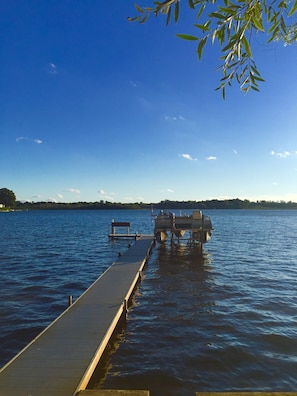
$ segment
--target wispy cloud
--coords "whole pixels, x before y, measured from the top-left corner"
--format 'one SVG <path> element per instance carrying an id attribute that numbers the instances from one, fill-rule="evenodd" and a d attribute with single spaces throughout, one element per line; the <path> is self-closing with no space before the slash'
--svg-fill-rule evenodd
<path id="1" fill-rule="evenodd" d="M 236 156 L 238 153 L 236 149 L 233 149 L 233 152 Z"/>
<path id="2" fill-rule="evenodd" d="M 42 144 L 43 142 L 42 140 L 38 139 L 34 139 L 27 137 L 21 136 L 16 138 L 16 142 L 18 143 L 22 141 L 28 141 L 38 144 Z"/>
<path id="3" fill-rule="evenodd" d="M 215 160 L 218 158 L 215 156 L 210 156 L 205 159 L 209 161 Z"/>
<path id="4" fill-rule="evenodd" d="M 40 195 L 35 195 L 31 197 L 33 201 L 34 200 L 39 199 L 39 200 L 43 197 Z"/>
<path id="5" fill-rule="evenodd" d="M 54 203 L 58 203 L 57 199 L 53 198 L 54 197 L 49 197 L 47 200 L 47 202 Z"/>
<path id="6" fill-rule="evenodd" d="M 182 116 L 181 115 L 177 116 L 172 116 L 166 115 L 164 116 L 165 120 L 174 121 L 180 120 L 184 120 L 186 119 Z"/>
<path id="7" fill-rule="evenodd" d="M 73 188 L 69 188 L 65 190 L 68 192 L 73 193 L 80 194 L 80 190 L 78 189 Z"/>
<path id="8" fill-rule="evenodd" d="M 57 196 L 59 199 L 63 199 L 63 195 L 61 194 L 57 194 Z"/>
<path id="9" fill-rule="evenodd" d="M 50 63 L 48 67 L 48 73 L 50 74 L 54 74 L 52 75 L 58 74 L 57 67 L 54 63 Z"/>
<path id="10" fill-rule="evenodd" d="M 273 156 L 275 156 L 281 158 L 287 158 L 289 157 L 297 154 L 297 151 L 290 151 L 292 152 L 287 151 L 279 152 L 275 152 L 273 149 L 271 152 L 272 157 Z"/>
<path id="11" fill-rule="evenodd" d="M 103 189 L 99 189 L 98 192 L 101 196 L 102 199 L 106 201 L 112 201 L 112 202 L 114 201 L 114 197 L 112 197 L 116 194 L 113 192 L 106 193 Z"/>
<path id="12" fill-rule="evenodd" d="M 151 108 L 152 105 L 150 101 L 143 97 L 139 97 L 138 99 L 140 106 L 144 108 L 145 109 L 147 109 Z"/>
<path id="13" fill-rule="evenodd" d="M 169 187 L 166 191 L 169 193 L 173 193 L 175 192 L 171 189 Z"/>
<path id="14" fill-rule="evenodd" d="M 189 154 L 185 154 L 186 153 L 182 154 L 179 154 L 180 157 L 190 161 L 196 161 L 197 159 L 198 158 L 194 158 Z"/>
<path id="15" fill-rule="evenodd" d="M 135 88 L 137 87 L 137 84 L 133 81 L 131 80 L 129 81 L 131 86 Z"/>
<path id="16" fill-rule="evenodd" d="M 106 201 L 110 201 L 113 202 L 114 200 L 114 198 L 113 197 L 109 195 L 105 195 L 105 197 L 104 197 Z"/>

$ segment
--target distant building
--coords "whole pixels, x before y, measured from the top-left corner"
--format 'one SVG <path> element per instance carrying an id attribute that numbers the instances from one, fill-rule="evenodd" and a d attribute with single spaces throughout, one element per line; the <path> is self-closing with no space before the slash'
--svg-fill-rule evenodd
<path id="1" fill-rule="evenodd" d="M 6 206 L 4 204 L 0 203 L 0 208 L 4 208 Z"/>

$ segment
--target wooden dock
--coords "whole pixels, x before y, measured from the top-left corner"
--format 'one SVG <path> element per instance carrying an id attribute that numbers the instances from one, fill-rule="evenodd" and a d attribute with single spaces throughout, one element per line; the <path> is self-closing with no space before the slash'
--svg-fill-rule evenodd
<path id="1" fill-rule="evenodd" d="M 0 396 L 71 396 L 85 389 L 95 369 L 118 322 L 125 312 L 128 302 L 150 253 L 155 238 L 151 236 L 142 236 L 97 279 L 89 289 L 11 361 L 0 370 Z"/>

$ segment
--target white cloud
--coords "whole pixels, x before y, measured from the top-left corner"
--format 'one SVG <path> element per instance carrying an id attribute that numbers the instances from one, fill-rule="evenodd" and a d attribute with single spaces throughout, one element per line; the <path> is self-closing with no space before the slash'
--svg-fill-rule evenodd
<path id="1" fill-rule="evenodd" d="M 196 161 L 197 159 L 192 157 L 190 154 L 185 154 L 186 153 L 182 154 L 179 154 L 180 157 L 186 159 L 190 161 Z"/>
<path id="2" fill-rule="evenodd" d="M 137 87 L 137 85 L 134 81 L 130 80 L 130 84 L 135 88 Z"/>
<path id="3" fill-rule="evenodd" d="M 47 202 L 56 203 L 58 202 L 55 198 L 49 197 L 47 200 Z"/>
<path id="4" fill-rule="evenodd" d="M 106 193 L 103 189 L 99 189 L 101 190 L 98 190 L 98 192 L 101 196 L 101 199 L 109 201 L 114 201 L 113 195 L 114 197 L 115 193 L 114 192 L 110 192 Z"/>
<path id="5" fill-rule="evenodd" d="M 215 160 L 218 158 L 214 156 L 210 156 L 205 159 L 207 160 Z"/>
<path id="6" fill-rule="evenodd" d="M 63 195 L 61 194 L 57 194 L 57 195 L 59 199 L 63 199 Z"/>
<path id="7" fill-rule="evenodd" d="M 70 189 L 65 190 L 72 193 L 75 193 L 80 194 L 80 190 L 78 189 L 72 188 L 68 188 Z"/>
<path id="8" fill-rule="evenodd" d="M 49 66 L 48 70 L 49 74 L 58 74 L 57 68 L 55 64 L 54 63 L 50 63 Z"/>
<path id="9" fill-rule="evenodd" d="M 165 115 L 165 120 L 174 121 L 180 120 L 184 120 L 186 119 L 182 116 L 181 115 L 177 116 L 173 116 Z"/>
<path id="10" fill-rule="evenodd" d="M 295 154 L 296 156 L 296 151 L 294 152 L 285 151 L 281 152 L 275 152 L 273 149 L 271 152 L 272 157 L 273 156 L 275 156 L 281 158 L 288 158 L 290 156 Z"/>
<path id="11" fill-rule="evenodd" d="M 42 140 L 38 139 L 33 139 L 28 137 L 20 136 L 21 137 L 17 137 L 16 140 L 17 143 L 24 140 L 33 142 L 34 143 L 38 144 L 42 144 Z"/>
<path id="12" fill-rule="evenodd" d="M 168 188 L 167 191 L 169 193 L 174 193 L 174 191 L 172 189 Z"/>
<path id="13" fill-rule="evenodd" d="M 234 149 L 233 152 L 236 156 L 238 153 L 236 149 Z"/>
<path id="14" fill-rule="evenodd" d="M 125 198 L 124 196 L 124 200 L 128 202 L 143 202 L 144 200 L 144 198 L 139 196 L 136 198 L 130 196 L 126 196 Z"/>

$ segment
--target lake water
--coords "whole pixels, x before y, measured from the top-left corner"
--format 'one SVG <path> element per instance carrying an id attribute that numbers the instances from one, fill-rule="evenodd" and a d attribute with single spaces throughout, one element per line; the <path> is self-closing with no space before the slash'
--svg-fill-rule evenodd
<path id="1" fill-rule="evenodd" d="M 144 278 L 135 293 L 126 324 L 120 329 L 101 370 L 96 373 L 91 383 L 91 388 L 149 389 L 152 396 L 167 395 L 193 395 L 198 391 L 297 391 L 297 211 L 273 211 L 209 210 L 204 213 L 210 215 L 215 229 L 211 241 L 205 244 L 202 258 L 184 246 L 156 245 L 145 268 Z M 76 298 L 116 260 L 118 253 L 127 250 L 127 241 L 110 242 L 107 236 L 112 219 L 131 222 L 131 232 L 153 233 L 150 211 L 125 211 L 39 211 L 0 213 L 0 265 L 1 271 L 0 288 L 0 366 L 9 360 L 67 307 L 69 294 Z"/>

